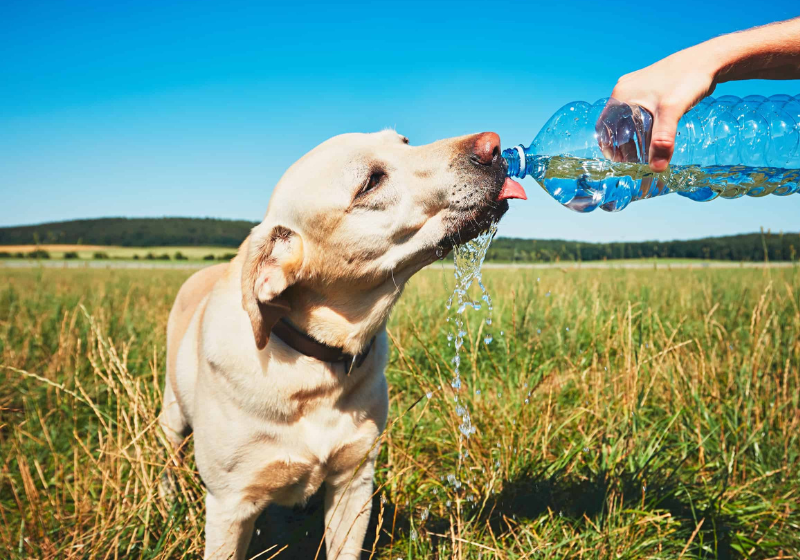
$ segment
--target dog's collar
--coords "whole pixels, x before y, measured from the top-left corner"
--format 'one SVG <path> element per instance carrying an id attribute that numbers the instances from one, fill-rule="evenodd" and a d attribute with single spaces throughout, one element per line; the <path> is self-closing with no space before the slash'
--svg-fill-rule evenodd
<path id="1" fill-rule="evenodd" d="M 348 354 L 341 348 L 330 346 L 318 341 L 307 334 L 299 330 L 286 319 L 282 318 L 272 327 L 272 334 L 276 336 L 287 345 L 301 354 L 326 362 L 337 364 L 343 364 L 348 375 L 355 368 L 360 367 L 368 355 L 375 341 L 375 337 L 372 338 L 363 352 L 357 355 Z"/>

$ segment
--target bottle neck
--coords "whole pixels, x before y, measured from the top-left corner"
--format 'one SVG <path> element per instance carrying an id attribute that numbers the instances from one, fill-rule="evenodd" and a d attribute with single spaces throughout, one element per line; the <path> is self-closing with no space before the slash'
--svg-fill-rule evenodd
<path id="1" fill-rule="evenodd" d="M 522 145 L 520 145 L 504 150 L 501 154 L 507 164 L 507 173 L 508 177 L 523 178 L 526 176 L 526 161 L 524 149 Z"/>
<path id="2" fill-rule="evenodd" d="M 531 152 L 531 148 L 525 148 L 522 144 L 505 150 L 501 154 L 507 164 L 507 173 L 508 177 L 523 178 L 530 175 L 539 182 L 543 178 L 546 167 L 546 156 L 537 155 Z"/>

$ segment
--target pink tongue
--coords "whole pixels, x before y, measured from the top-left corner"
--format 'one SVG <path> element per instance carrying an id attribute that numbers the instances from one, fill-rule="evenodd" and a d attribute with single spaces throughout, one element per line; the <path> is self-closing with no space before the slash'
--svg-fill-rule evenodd
<path id="1" fill-rule="evenodd" d="M 498 201 L 508 199 L 518 199 L 527 200 L 526 194 L 522 186 L 515 181 L 507 177 L 499 194 L 497 199 Z"/>

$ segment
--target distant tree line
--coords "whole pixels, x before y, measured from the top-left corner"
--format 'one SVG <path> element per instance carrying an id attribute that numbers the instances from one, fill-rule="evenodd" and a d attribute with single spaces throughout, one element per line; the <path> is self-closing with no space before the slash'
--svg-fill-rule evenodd
<path id="1" fill-rule="evenodd" d="M 487 261 L 530 262 L 588 261 L 619 259 L 659 258 L 682 258 L 745 261 L 763 261 L 765 257 L 772 261 L 792 261 L 800 258 L 800 233 L 758 233 L 680 241 L 644 242 L 590 243 L 558 240 L 538 240 L 514 238 L 498 238 L 492 244 L 487 255 Z M 0 245 L 59 244 L 109 245 L 135 247 L 176 246 L 207 246 L 238 247 L 257 222 L 224 220 L 207 218 L 104 218 L 50 223 L 36 225 L 0 228 Z M 184 259 L 183 255 L 157 255 L 147 254 L 144 259 Z M 219 258 L 228 261 L 234 252 Z M 215 260 L 214 255 L 207 255 L 203 260 Z M 0 258 L 14 256 L 0 253 Z"/>
<path id="2" fill-rule="evenodd" d="M 50 254 L 46 251 L 37 249 L 37 250 L 26 252 L 20 252 L 12 253 L 5 251 L 0 251 L 0 258 L 20 258 L 43 259 L 50 259 Z"/>
<path id="3" fill-rule="evenodd" d="M 226 220 L 206 218 L 107 218 L 47 223 L 36 225 L 0 228 L 0 245 L 41 244 L 74 244 L 107 245 L 135 247 L 166 246 L 210 246 L 237 247 L 246 237 L 257 222 Z"/>
<path id="4" fill-rule="evenodd" d="M 590 261 L 617 259 L 674 258 L 740 261 L 764 261 L 765 257 L 771 261 L 792 261 L 800 259 L 800 233 L 777 234 L 754 233 L 740 235 L 676 241 L 593 243 L 557 240 L 539 240 L 512 238 L 496 238 L 487 253 L 487 261 L 526 262 Z"/>
<path id="5" fill-rule="evenodd" d="M 40 249 L 27 252 L 17 252 L 13 253 L 5 251 L 0 251 L 0 259 L 9 259 L 13 258 L 18 259 L 26 258 L 33 259 L 51 259 L 50 252 Z M 133 254 L 131 258 L 135 260 L 171 260 L 186 261 L 190 259 L 179 251 L 172 255 L 166 254 L 156 255 L 150 251 L 143 258 L 138 254 Z M 211 254 L 202 257 L 206 261 L 231 261 L 236 255 L 236 253 L 225 253 L 217 255 Z M 107 260 L 112 258 L 107 252 L 94 252 L 92 258 L 95 260 Z M 63 252 L 63 259 L 68 260 L 76 260 L 81 258 L 78 252 Z M 114 257 L 125 259 L 126 257 Z"/>

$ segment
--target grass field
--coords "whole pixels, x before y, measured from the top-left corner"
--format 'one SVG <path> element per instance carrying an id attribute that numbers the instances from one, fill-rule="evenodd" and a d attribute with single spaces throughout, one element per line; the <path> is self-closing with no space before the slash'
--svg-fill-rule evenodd
<path id="1" fill-rule="evenodd" d="M 375 558 L 537 558 L 799 558 L 800 549 L 800 269 L 732 270 L 486 270 L 484 277 L 494 299 L 493 342 L 486 347 L 484 313 L 468 311 L 461 402 L 466 401 L 478 430 L 464 451 L 450 387 L 452 349 L 447 344 L 444 302 L 452 286 L 452 270 L 432 267 L 412 280 L 389 325 L 393 346 L 387 374 L 390 382 L 390 421 L 379 458 L 373 521 L 365 545 Z M 156 424 L 164 373 L 165 327 L 170 304 L 187 271 L 69 270 L 0 270 L 0 558 L 197 558 L 202 551 L 203 491 L 190 457 L 178 480 L 182 493 L 173 505 L 160 501 L 156 485 L 165 465 L 164 442 Z M 316 497 L 303 511 L 272 510 L 260 519 L 251 552 L 261 558 L 314 558 L 322 532 L 321 503 Z"/>

